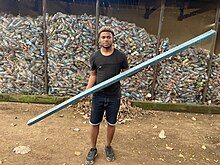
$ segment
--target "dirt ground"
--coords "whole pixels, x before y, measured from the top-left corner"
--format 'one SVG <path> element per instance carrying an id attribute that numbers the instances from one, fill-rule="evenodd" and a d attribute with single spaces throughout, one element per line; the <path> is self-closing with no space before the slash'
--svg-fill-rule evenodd
<path id="1" fill-rule="evenodd" d="M 220 115 L 211 115 L 180 113 L 175 113 L 150 111 L 143 116 L 138 117 L 124 124 L 117 125 L 117 128 L 114 140 L 112 144 L 115 150 L 116 160 L 110 163 L 105 160 L 104 150 L 105 140 L 105 129 L 106 123 L 102 123 L 97 147 L 99 156 L 98 154 L 95 164 L 100 165 L 132 165 L 149 164 L 153 165 L 168 164 L 219 164 L 220 160 Z M 88 119 L 83 118 L 83 115 L 76 111 L 71 107 L 63 110 L 55 114 L 32 126 L 27 126 L 26 122 L 30 119 L 54 106 L 52 105 L 27 104 L 13 103 L 0 103 L 0 164 L 7 165 L 58 165 L 80 165 L 84 164 L 86 155 L 89 149 L 89 141 L 88 132 L 89 126 Z M 17 154 L 12 150 L 18 146 L 29 146 L 32 150 L 26 154 Z M 164 129 L 166 138 L 162 139 L 158 135 Z"/>

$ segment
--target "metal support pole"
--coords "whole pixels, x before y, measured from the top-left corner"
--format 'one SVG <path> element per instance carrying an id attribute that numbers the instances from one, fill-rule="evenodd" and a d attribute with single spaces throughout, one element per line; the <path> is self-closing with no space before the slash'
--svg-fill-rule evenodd
<path id="1" fill-rule="evenodd" d="M 139 12 L 140 0 L 138 0 L 137 5 L 137 11 L 139 15 Z"/>
<path id="2" fill-rule="evenodd" d="M 209 54 L 209 58 L 207 62 L 207 80 L 203 90 L 202 102 L 204 103 L 206 102 L 206 98 L 209 84 L 211 73 L 212 58 L 214 54 L 216 51 L 216 41 L 217 37 L 218 27 L 220 16 L 220 6 L 218 3 L 218 5 L 215 18 L 215 25 L 214 29 L 216 32 L 215 36 L 212 38 L 212 42 L 211 49 Z"/>
<path id="3" fill-rule="evenodd" d="M 95 48 L 96 52 L 98 49 L 98 37 L 99 23 L 99 5 L 100 7 L 99 3 L 100 5 L 99 0 L 96 0 L 96 37 Z"/>
<path id="4" fill-rule="evenodd" d="M 48 81 L 49 83 L 48 76 L 48 63 L 47 48 L 47 36 L 46 32 L 47 28 L 46 17 L 46 6 L 47 8 L 46 3 L 47 5 L 46 0 L 43 0 L 43 43 L 44 41 L 43 45 L 44 59 L 44 71 L 45 69 L 44 73 L 45 87 L 45 92 L 43 93 L 48 94 L 49 89 L 48 86 Z"/>
<path id="5" fill-rule="evenodd" d="M 160 53 L 159 48 L 160 50 L 160 44 L 161 34 L 163 22 L 164 17 L 165 3 L 166 0 L 161 0 L 161 9 L 160 14 L 159 25 L 157 37 L 157 44 L 156 51 L 156 55 L 159 55 Z M 153 80 L 151 86 L 151 99 L 155 99 L 156 95 L 155 97 L 155 88 L 157 80 L 158 72 L 159 68 L 159 64 L 157 64 L 154 66 L 153 73 Z"/>

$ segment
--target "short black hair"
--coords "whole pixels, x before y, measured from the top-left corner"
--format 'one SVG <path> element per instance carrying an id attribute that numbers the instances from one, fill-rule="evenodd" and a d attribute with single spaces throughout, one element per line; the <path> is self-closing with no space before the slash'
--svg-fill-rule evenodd
<path id="1" fill-rule="evenodd" d="M 98 38 L 99 38 L 101 33 L 104 32 L 110 32 L 114 37 L 114 32 L 112 28 L 109 26 L 105 26 L 101 27 L 98 33 Z"/>

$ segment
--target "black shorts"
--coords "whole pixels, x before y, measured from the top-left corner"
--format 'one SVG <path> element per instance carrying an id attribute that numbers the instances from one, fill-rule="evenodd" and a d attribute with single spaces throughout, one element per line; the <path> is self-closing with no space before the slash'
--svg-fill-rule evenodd
<path id="1" fill-rule="evenodd" d="M 115 97 L 103 95 L 93 95 L 92 102 L 92 107 L 90 120 L 90 124 L 93 125 L 99 125 L 102 121 L 104 113 L 105 111 L 106 119 L 108 124 L 113 126 L 116 124 L 117 120 L 117 116 L 120 106 L 120 99 L 119 97 Z"/>

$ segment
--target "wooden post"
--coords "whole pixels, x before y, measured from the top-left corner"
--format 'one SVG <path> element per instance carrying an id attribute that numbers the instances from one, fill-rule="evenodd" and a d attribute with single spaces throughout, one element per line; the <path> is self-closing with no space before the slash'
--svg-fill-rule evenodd
<path id="1" fill-rule="evenodd" d="M 96 35 L 95 48 L 96 52 L 98 49 L 98 37 L 99 23 L 99 5 L 100 7 L 99 3 L 100 5 L 99 0 L 96 0 Z"/>
<path id="2" fill-rule="evenodd" d="M 44 68 L 45 70 L 44 75 L 45 85 L 44 83 L 45 87 L 45 92 L 43 93 L 48 94 L 49 89 L 48 86 L 48 81 L 49 83 L 48 76 L 48 63 L 47 48 L 47 36 L 46 32 L 47 28 L 46 15 L 46 0 L 43 0 L 43 44 L 44 60 Z"/>
<path id="3" fill-rule="evenodd" d="M 162 28 L 164 15 L 165 5 L 165 1 L 167 0 L 162 0 L 161 3 L 161 9 L 160 14 L 159 25 L 157 37 L 157 44 L 156 51 L 156 55 L 159 55 L 160 53 L 159 48 L 160 50 L 160 41 Z M 154 65 L 153 74 L 153 80 L 151 86 L 151 99 L 155 99 L 155 89 L 157 78 L 159 66 L 159 64 L 155 64 L 157 65 Z"/>
<path id="4" fill-rule="evenodd" d="M 211 49 L 209 54 L 209 58 L 207 62 L 207 77 L 208 77 L 205 85 L 203 89 L 203 91 L 202 102 L 204 103 L 206 102 L 206 98 L 209 84 L 211 73 L 212 58 L 214 54 L 216 51 L 216 41 L 217 37 L 218 27 L 220 16 L 220 6 L 218 2 L 218 5 L 215 18 L 215 25 L 214 29 L 216 32 L 215 36 L 212 38 L 212 42 Z"/>

